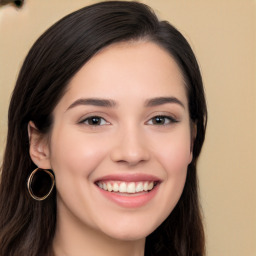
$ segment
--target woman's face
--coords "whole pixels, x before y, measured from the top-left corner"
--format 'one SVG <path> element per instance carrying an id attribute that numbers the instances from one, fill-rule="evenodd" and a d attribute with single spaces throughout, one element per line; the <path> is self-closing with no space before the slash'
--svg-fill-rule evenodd
<path id="1" fill-rule="evenodd" d="M 151 42 L 134 42 L 132 43 L 119 43 L 105 48 L 84 65 L 71 81 L 67 91 L 58 104 L 53 112 L 54 120 L 49 142 L 49 163 L 56 177 L 58 221 L 56 226 L 69 225 L 74 229 L 93 230 L 117 239 L 132 240 L 144 238 L 159 226 L 167 217 L 175 206 L 181 195 L 185 183 L 188 165 L 192 160 L 189 116 L 188 105 L 183 77 L 176 63 L 162 48 Z"/>

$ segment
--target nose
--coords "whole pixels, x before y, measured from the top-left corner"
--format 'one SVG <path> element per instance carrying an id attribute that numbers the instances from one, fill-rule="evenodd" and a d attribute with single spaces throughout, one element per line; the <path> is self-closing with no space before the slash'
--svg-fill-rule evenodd
<path id="1" fill-rule="evenodd" d="M 111 157 L 112 161 L 120 163 L 125 163 L 128 165 L 133 166 L 139 164 L 139 163 L 148 161 L 150 158 L 150 151 L 147 144 L 147 141 L 142 131 L 139 132 L 138 129 L 125 129 L 116 136 L 114 140 L 116 140 L 112 149 L 111 153 Z"/>

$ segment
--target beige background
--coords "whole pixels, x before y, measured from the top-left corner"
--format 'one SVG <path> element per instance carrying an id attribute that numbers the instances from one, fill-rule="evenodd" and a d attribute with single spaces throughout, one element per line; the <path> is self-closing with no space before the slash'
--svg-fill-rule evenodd
<path id="1" fill-rule="evenodd" d="M 209 113 L 209 121 L 206 142 L 199 163 L 199 170 L 202 204 L 204 212 L 207 240 L 207 248 L 208 256 L 256 256 L 256 250 L 256 49 L 256 1 L 250 0 L 147 0 L 141 1 L 152 6 L 162 18 L 167 19 L 179 29 L 190 42 L 196 54 L 201 67 L 206 90 Z M 0 160 L 2 157 L 7 127 L 7 110 L 11 92 L 15 83 L 19 69 L 28 50 L 39 35 L 49 26 L 63 16 L 75 10 L 88 4 L 98 2 L 87 0 L 27 0 L 22 10 L 18 10 L 10 6 L 0 7 Z"/>

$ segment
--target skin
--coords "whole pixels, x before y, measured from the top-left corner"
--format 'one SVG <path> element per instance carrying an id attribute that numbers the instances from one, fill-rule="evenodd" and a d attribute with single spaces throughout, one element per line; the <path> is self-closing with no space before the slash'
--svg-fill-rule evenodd
<path id="1" fill-rule="evenodd" d="M 192 161 L 190 123 L 187 97 L 183 78 L 179 67 L 168 53 L 157 45 L 151 42 L 135 42 L 117 43 L 102 50 L 83 66 L 71 81 L 66 92 L 54 110 L 53 114 L 54 122 L 50 133 L 46 136 L 42 136 L 31 121 L 29 125 L 30 143 L 30 154 L 33 161 L 41 168 L 52 169 L 56 177 L 57 199 L 57 226 L 53 246 L 55 256 L 75 256 L 90 255 L 94 256 L 119 255 L 129 255 L 140 256 L 144 255 L 145 237 L 155 230 L 167 217 L 172 211 L 180 197 L 185 183 L 188 164 Z M 142 206 L 133 208 L 123 207 L 101 195 L 95 181 L 103 176 L 113 174 L 124 175 L 131 174 L 148 174 L 156 176 L 161 181 L 156 194 L 148 203 Z M 100 106 L 73 103 L 82 98 L 93 98 L 110 100 L 115 102 L 115 106 Z M 148 101 L 157 97 L 173 97 L 181 103 L 174 102 L 159 103 L 153 106 L 147 106 Z M 96 125 L 92 125 L 92 116 L 102 117 Z M 160 125 L 156 121 L 156 116 L 167 116 L 160 119 Z"/>

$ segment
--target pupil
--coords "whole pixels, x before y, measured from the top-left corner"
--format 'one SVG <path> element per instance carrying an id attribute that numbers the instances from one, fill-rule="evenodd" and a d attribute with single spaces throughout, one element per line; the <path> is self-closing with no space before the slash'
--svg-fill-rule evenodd
<path id="1" fill-rule="evenodd" d="M 95 117 L 91 119 L 91 123 L 94 125 L 96 125 L 100 123 L 100 119 L 97 117 Z"/>
<path id="2" fill-rule="evenodd" d="M 164 122 L 164 118 L 162 117 L 157 117 L 156 116 L 155 121 L 157 124 L 162 124 Z"/>

